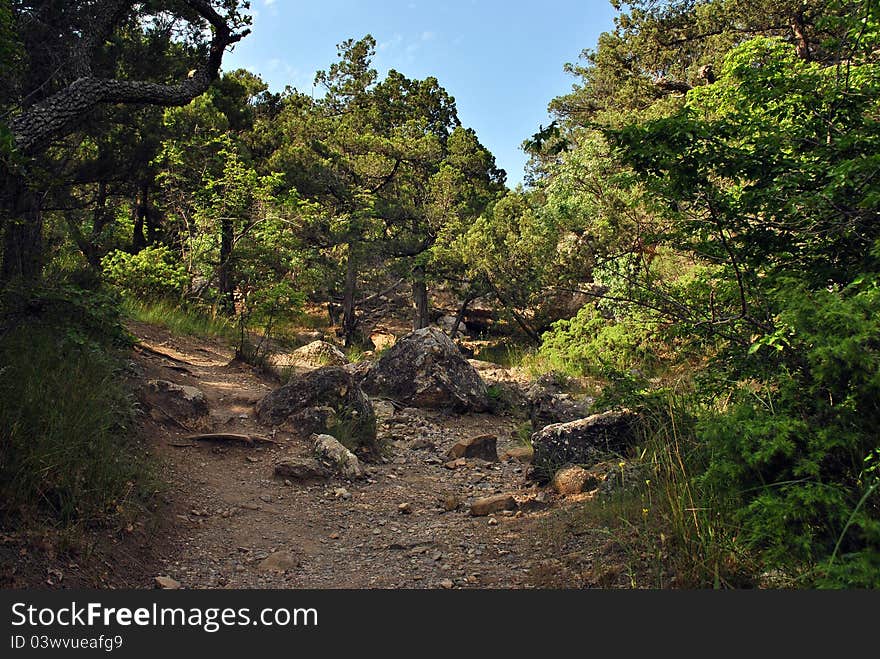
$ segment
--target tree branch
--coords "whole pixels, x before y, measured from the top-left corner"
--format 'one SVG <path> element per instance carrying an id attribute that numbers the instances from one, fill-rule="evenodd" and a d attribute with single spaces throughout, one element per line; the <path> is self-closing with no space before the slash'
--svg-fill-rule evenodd
<path id="1" fill-rule="evenodd" d="M 213 34 L 206 59 L 188 79 L 170 85 L 141 81 L 80 77 L 65 88 L 13 118 L 9 123 L 18 151 L 24 154 L 32 154 L 44 147 L 53 139 L 68 133 L 83 117 L 97 105 L 107 103 L 136 104 L 150 104 L 164 106 L 183 106 L 207 90 L 213 80 L 217 78 L 225 49 L 250 34 L 249 28 L 236 33 L 206 0 L 185 0 L 187 4 L 211 25 Z M 90 53 L 83 53 L 84 62 L 77 63 L 77 69 L 84 72 L 90 71 Z M 118 13 L 124 3 L 111 0 L 110 4 Z M 82 43 L 82 48 L 87 48 L 91 40 L 89 35 Z M 99 26 L 96 33 L 113 27 Z"/>

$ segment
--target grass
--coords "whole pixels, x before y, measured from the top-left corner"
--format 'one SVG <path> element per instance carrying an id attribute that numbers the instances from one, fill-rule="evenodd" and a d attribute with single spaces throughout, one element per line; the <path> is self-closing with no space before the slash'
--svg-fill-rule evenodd
<path id="1" fill-rule="evenodd" d="M 233 323 L 219 315 L 180 306 L 164 301 L 143 301 L 126 298 L 123 303 L 123 313 L 134 320 L 163 327 L 176 334 L 185 335 L 221 338 L 234 343 L 238 340 L 237 331 Z"/>
<path id="2" fill-rule="evenodd" d="M 114 354 L 91 343 L 80 345 L 68 338 L 64 328 L 21 326 L 0 337 L 0 435 L 0 507 L 4 524 L 46 519 L 63 527 L 101 525 L 123 520 L 139 511 L 155 485 L 145 452 L 130 435 L 135 400 L 124 388 L 119 370 L 121 362 Z"/>

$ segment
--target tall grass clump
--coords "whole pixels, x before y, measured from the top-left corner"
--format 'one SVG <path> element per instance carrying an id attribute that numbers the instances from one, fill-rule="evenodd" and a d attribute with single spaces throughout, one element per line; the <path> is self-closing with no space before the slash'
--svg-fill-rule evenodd
<path id="1" fill-rule="evenodd" d="M 125 337 L 113 313 L 113 300 L 105 296 L 71 289 L 44 289 L 38 293 L 5 295 L 3 301 L 4 321 L 0 329 L 0 518 L 4 525 L 39 520 L 62 526 L 104 524 L 136 509 L 151 486 L 148 463 L 130 433 L 135 401 L 122 384 L 120 351 Z"/>
<path id="2" fill-rule="evenodd" d="M 204 337 L 214 337 L 234 341 L 238 339 L 236 329 L 231 321 L 220 315 L 162 300 L 139 300 L 126 297 L 123 304 L 123 313 L 134 320 L 166 328 L 174 334 Z"/>

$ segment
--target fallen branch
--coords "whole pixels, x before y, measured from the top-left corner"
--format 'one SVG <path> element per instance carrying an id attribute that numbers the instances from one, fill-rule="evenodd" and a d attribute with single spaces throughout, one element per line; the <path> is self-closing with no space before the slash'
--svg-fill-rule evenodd
<path id="1" fill-rule="evenodd" d="M 182 364 L 186 364 L 189 366 L 194 366 L 194 364 L 178 358 L 174 357 L 155 348 L 146 343 L 140 342 L 133 347 L 137 350 L 139 350 Z"/>
<path id="2" fill-rule="evenodd" d="M 184 437 L 184 439 L 191 441 L 235 441 L 244 443 L 251 446 L 257 443 L 266 443 L 276 445 L 280 443 L 276 441 L 265 437 L 254 435 L 248 435 L 233 433 L 205 433 Z"/>

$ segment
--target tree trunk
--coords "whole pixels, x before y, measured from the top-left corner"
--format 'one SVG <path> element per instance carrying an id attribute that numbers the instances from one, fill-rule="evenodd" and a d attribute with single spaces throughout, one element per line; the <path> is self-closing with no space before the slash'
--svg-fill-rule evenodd
<path id="1" fill-rule="evenodd" d="M 357 284 L 357 273 L 356 246 L 354 242 L 349 242 L 343 295 L 343 328 L 344 344 L 346 348 L 351 347 L 355 342 L 357 330 L 357 323 L 355 299 Z"/>
<path id="2" fill-rule="evenodd" d="M 802 12 L 798 12 L 790 19 L 790 25 L 793 33 L 797 41 L 796 46 L 796 52 L 798 57 L 809 62 L 812 56 L 809 39 L 807 33 L 805 18 Z"/>
<path id="3" fill-rule="evenodd" d="M 11 193 L 8 207 L 9 211 L 4 223 L 2 265 L 0 265 L 0 281 L 7 283 L 16 279 L 25 284 L 35 284 L 42 274 L 43 258 L 43 244 L 42 235 L 43 223 L 41 201 L 38 195 L 19 179 L 13 178 L 9 189 Z"/>
<path id="4" fill-rule="evenodd" d="M 136 196 L 136 202 L 133 233 L 132 238 L 132 248 L 134 253 L 140 252 L 147 244 L 144 232 L 145 220 L 148 214 L 149 194 L 149 182 L 145 180 L 140 182 L 138 192 Z"/>
<path id="5" fill-rule="evenodd" d="M 413 329 L 417 330 L 428 327 L 430 321 L 429 314 L 429 304 L 425 276 L 425 270 L 424 266 L 418 265 L 412 269 L 413 281 L 412 286 L 413 304 L 415 311 L 415 317 L 413 323 Z"/>
<path id="6" fill-rule="evenodd" d="M 454 340 L 463 321 L 463 319 L 469 305 L 476 297 L 469 293 L 465 298 L 457 314 L 452 328 L 450 332 L 450 338 Z"/>
<path id="7" fill-rule="evenodd" d="M 234 286 L 232 272 L 231 260 L 233 244 L 233 224 L 231 219 L 225 218 L 221 222 L 221 240 L 218 271 L 218 281 L 221 297 L 220 305 L 223 310 L 229 314 L 233 314 L 235 310 L 234 295 Z"/>

